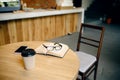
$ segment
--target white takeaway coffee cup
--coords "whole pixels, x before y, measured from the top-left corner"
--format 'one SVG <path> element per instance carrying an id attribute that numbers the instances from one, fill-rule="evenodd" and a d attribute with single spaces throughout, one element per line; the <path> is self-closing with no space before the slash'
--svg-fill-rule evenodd
<path id="1" fill-rule="evenodd" d="M 35 57 L 36 51 L 35 53 L 34 49 L 26 49 L 24 50 L 23 50 L 21 54 L 23 58 L 24 64 L 24 66 L 26 70 L 30 70 L 35 68 Z"/>

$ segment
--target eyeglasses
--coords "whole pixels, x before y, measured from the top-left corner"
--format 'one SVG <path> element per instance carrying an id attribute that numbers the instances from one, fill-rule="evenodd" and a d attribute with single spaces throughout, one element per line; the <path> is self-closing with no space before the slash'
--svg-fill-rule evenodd
<path id="1" fill-rule="evenodd" d="M 53 46 L 46 46 L 45 44 L 41 44 L 49 51 L 57 50 L 55 51 L 60 50 L 61 50 L 62 46 L 62 45 L 58 43 L 54 43 Z"/>

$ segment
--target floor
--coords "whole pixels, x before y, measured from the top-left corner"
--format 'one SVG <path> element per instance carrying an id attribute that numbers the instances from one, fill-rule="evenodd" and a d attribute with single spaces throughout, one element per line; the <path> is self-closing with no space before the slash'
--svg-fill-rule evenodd
<path id="1" fill-rule="evenodd" d="M 108 24 L 101 22 L 103 21 L 92 19 L 86 19 L 85 22 L 86 23 L 98 25 L 106 27 L 105 28 L 105 33 L 104 38 L 103 45 L 101 53 L 101 55 L 99 63 L 98 71 L 97 80 L 119 80 L 120 74 L 120 57 L 119 59 L 120 55 L 120 42 L 119 44 L 120 38 L 120 24 Z M 77 49 L 76 48 L 77 40 L 78 36 L 78 32 L 74 32 L 76 33 L 71 33 L 73 34 L 62 36 L 48 41 L 56 42 L 60 42 L 66 44 L 73 50 Z M 93 80 L 92 75 L 91 75 L 88 80 Z"/>

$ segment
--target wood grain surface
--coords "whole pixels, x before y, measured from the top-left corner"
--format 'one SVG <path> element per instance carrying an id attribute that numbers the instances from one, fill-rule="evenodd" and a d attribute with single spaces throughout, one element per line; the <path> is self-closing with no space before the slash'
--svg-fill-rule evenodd
<path id="1" fill-rule="evenodd" d="M 56 6 L 56 0 L 22 0 L 24 1 L 22 2 L 27 4 L 27 7 L 36 8 L 34 9 L 42 8 L 46 9 L 51 8 L 56 8 L 57 4 Z"/>
<path id="2" fill-rule="evenodd" d="M 53 38 L 65 35 L 70 32 L 75 32 L 77 31 L 78 19 L 78 14 L 76 13 L 72 13 L 74 14 L 68 14 L 52 16 L 42 17 L 33 18 L 25 19 L 14 20 L 6 21 L 1 21 L 0 24 L 0 45 L 4 45 L 5 44 L 18 42 L 25 41 L 39 41 L 53 39 Z"/>
<path id="3" fill-rule="evenodd" d="M 24 42 L 14 43 L 2 46 L 0 46 L 0 79 L 3 80 L 76 80 L 77 74 L 78 74 L 79 66 L 79 60 L 76 54 L 70 49 L 68 51 L 64 57 L 62 58 L 55 57 L 51 56 L 48 56 L 36 54 L 35 59 L 35 68 L 31 70 L 28 70 L 24 69 L 24 65 L 23 60 L 20 54 L 15 54 L 14 51 L 19 47 L 22 45 L 25 45 L 29 47 L 34 49 L 36 48 L 44 42 L 34 41 L 30 41 L 28 42 Z"/>

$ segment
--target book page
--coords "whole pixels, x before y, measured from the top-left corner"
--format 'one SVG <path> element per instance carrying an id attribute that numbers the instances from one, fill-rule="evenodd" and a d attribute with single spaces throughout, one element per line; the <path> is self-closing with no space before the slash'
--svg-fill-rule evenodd
<path id="1" fill-rule="evenodd" d="M 59 57 L 63 57 L 67 52 L 69 48 L 67 45 L 60 43 L 58 43 L 57 47 L 58 46 L 59 49 L 59 44 L 60 44 L 60 49 L 57 50 L 57 48 L 55 44 L 56 43 L 46 42 L 42 44 L 35 49 L 36 53 L 43 54 L 44 54 L 48 55 L 46 54 L 55 56 Z"/>

